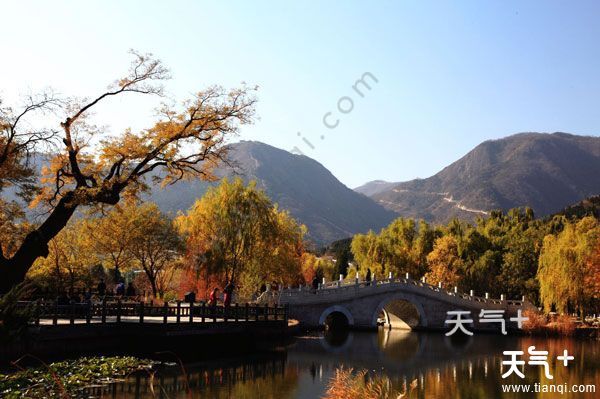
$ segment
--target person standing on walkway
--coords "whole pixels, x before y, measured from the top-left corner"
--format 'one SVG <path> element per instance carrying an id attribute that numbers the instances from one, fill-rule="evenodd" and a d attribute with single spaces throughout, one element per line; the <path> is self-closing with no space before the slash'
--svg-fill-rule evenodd
<path id="1" fill-rule="evenodd" d="M 104 279 L 101 279 L 97 286 L 97 292 L 99 297 L 104 297 L 106 293 L 106 284 Z"/>
<path id="2" fill-rule="evenodd" d="M 136 290 L 132 282 L 129 282 L 126 291 L 126 296 L 131 298 L 136 296 Z"/>
<path id="3" fill-rule="evenodd" d="M 209 296 L 209 303 L 208 301 L 209 306 L 213 308 L 217 306 L 217 302 L 219 289 L 218 287 L 214 287 L 210 295 Z"/>
<path id="4" fill-rule="evenodd" d="M 317 276 L 315 274 L 315 276 L 312 281 L 312 288 L 315 294 L 319 286 L 319 281 Z"/>
<path id="5" fill-rule="evenodd" d="M 235 287 L 232 281 L 229 281 L 225 288 L 224 289 L 224 306 L 228 308 L 231 304 L 233 293 Z"/>

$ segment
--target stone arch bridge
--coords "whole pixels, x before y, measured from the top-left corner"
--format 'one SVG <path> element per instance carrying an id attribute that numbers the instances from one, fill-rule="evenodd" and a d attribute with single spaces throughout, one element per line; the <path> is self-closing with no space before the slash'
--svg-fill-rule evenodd
<path id="1" fill-rule="evenodd" d="M 448 318 L 447 312 L 458 310 L 470 311 L 475 324 L 468 327 L 473 330 L 500 330 L 499 323 L 479 323 L 480 310 L 504 310 L 507 329 L 516 329 L 516 322 L 510 322 L 508 318 L 516 316 L 518 310 L 536 309 L 529 301 L 484 298 L 446 289 L 408 278 L 396 278 L 372 282 L 357 282 L 353 283 L 335 282 L 322 285 L 316 290 L 306 287 L 284 289 L 279 296 L 279 304 L 289 305 L 289 316 L 300 321 L 305 327 L 322 327 L 334 320 L 341 321 L 353 328 L 376 328 L 382 321 L 385 326 L 392 328 L 430 329 L 437 330 L 450 328 L 445 322 Z"/>

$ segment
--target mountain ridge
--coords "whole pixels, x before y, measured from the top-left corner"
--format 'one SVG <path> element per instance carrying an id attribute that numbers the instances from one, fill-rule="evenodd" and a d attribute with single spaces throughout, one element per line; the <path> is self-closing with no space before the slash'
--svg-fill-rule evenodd
<path id="1" fill-rule="evenodd" d="M 420 218 L 434 222 L 445 222 L 454 217 L 472 219 L 494 209 L 506 210 L 517 206 L 531 206 L 538 215 L 548 215 L 585 198 L 600 193 L 600 136 L 581 136 L 560 132 L 550 134 L 544 133 L 526 132 L 483 142 L 459 159 L 428 178 L 398 183 L 370 196 L 386 208 L 396 211 L 402 216 Z"/>

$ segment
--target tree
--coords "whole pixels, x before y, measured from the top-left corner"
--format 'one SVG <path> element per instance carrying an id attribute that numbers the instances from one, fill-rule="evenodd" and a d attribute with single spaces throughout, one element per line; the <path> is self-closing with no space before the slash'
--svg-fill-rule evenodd
<path id="1" fill-rule="evenodd" d="M 99 262 L 94 253 L 90 251 L 87 244 L 86 231 L 83 221 L 80 220 L 74 223 L 70 223 L 49 242 L 49 255 L 45 258 L 39 258 L 28 272 L 28 276 L 39 286 L 48 289 L 56 294 L 77 289 L 91 288 L 93 282 L 92 277 L 94 265 Z"/>
<path id="2" fill-rule="evenodd" d="M 61 107 L 64 117 L 60 123 L 61 141 L 55 140 L 59 134 L 53 130 L 30 131 L 21 129 L 23 119 L 3 110 L 0 119 L 0 129 L 7 133 L 0 141 L 0 166 L 2 185 L 9 184 L 26 164 L 29 149 L 40 143 L 56 146 L 49 166 L 45 168 L 44 185 L 35 203 L 44 203 L 49 209 L 44 221 L 28 233 L 12 255 L 0 253 L 0 292 L 5 292 L 24 279 L 25 275 L 36 259 L 47 256 L 49 252 L 48 244 L 65 226 L 80 206 L 116 205 L 123 195 L 134 195 L 147 186 L 146 177 L 154 172 L 153 177 L 165 184 L 171 184 L 181 179 L 195 177 L 210 180 L 216 179 L 213 172 L 215 166 L 225 158 L 226 148 L 224 144 L 228 137 L 236 133 L 239 125 L 250 123 L 253 119 L 255 99 L 247 88 L 226 91 L 220 87 L 212 87 L 198 93 L 181 108 L 163 106 L 159 111 L 159 120 L 151 127 L 138 132 L 128 130 L 121 134 L 97 140 L 101 133 L 89 120 L 90 113 L 99 104 L 109 99 L 129 93 L 159 95 L 163 93 L 161 82 L 168 77 L 168 72 L 161 62 L 150 55 L 134 54 L 134 60 L 128 74 L 111 85 L 108 90 L 91 99 L 72 101 Z M 32 106 L 41 108 L 51 103 L 41 101 Z"/>
<path id="3" fill-rule="evenodd" d="M 341 275 L 344 277 L 346 277 L 348 273 L 348 264 L 350 260 L 350 251 L 346 248 L 340 248 L 336 254 L 336 270 L 334 276 L 332 276 L 332 279 L 337 279 Z"/>
<path id="4" fill-rule="evenodd" d="M 258 263 L 253 265 L 257 267 L 244 275 L 249 276 L 258 276 L 263 281 L 269 280 L 283 285 L 290 284 L 297 284 L 302 280 L 301 271 L 301 257 L 304 251 L 304 238 L 307 232 L 307 228 L 303 225 L 299 224 L 287 211 L 279 210 L 277 206 L 273 206 L 271 210 L 275 224 L 275 229 L 271 242 L 265 242 L 265 257 Z"/>
<path id="5" fill-rule="evenodd" d="M 207 193 L 193 205 L 186 215 L 181 215 L 177 220 L 178 225 L 187 238 L 188 259 L 198 267 L 198 272 L 203 271 L 207 280 L 216 275 L 222 276 L 225 281 L 241 282 L 246 293 L 257 287 L 250 287 L 260 282 L 270 282 L 277 279 L 282 283 L 289 283 L 300 278 L 300 260 L 303 236 L 306 228 L 300 226 L 284 212 L 279 211 L 272 204 L 264 192 L 256 189 L 253 181 L 246 187 L 240 178 L 230 182 L 224 178 L 219 186 L 209 189 Z"/>
<path id="6" fill-rule="evenodd" d="M 137 207 L 134 200 L 129 200 L 122 204 L 118 204 L 105 214 L 96 217 L 92 217 L 84 221 L 85 231 L 86 243 L 90 251 L 94 252 L 107 269 L 112 269 L 112 275 L 115 283 L 121 279 L 122 272 L 133 266 L 133 253 L 132 248 L 134 241 L 138 239 L 140 234 L 137 230 L 142 226 L 138 222 Z"/>
<path id="7" fill-rule="evenodd" d="M 3 107 L 0 98 L 0 191 L 7 186 L 16 185 L 19 189 L 18 193 L 27 197 L 31 194 L 34 172 L 29 162 L 29 157 L 57 136 L 58 131 L 35 125 L 35 118 L 42 114 L 56 110 L 62 103 L 53 93 L 48 92 L 35 96 L 30 96 L 25 99 L 23 105 L 19 110 L 11 107 Z"/>
<path id="8" fill-rule="evenodd" d="M 580 314 L 584 315 L 585 306 L 589 304 L 591 299 L 598 298 L 597 284 L 598 274 L 597 253 L 600 237 L 600 226 L 597 219 L 588 216 L 575 223 L 567 223 L 563 231 L 555 235 L 547 235 L 544 239 L 539 261 L 537 276 L 540 284 L 540 298 L 546 310 L 550 311 L 554 305 L 559 312 L 567 312 L 569 307 L 579 310 Z"/>
<path id="9" fill-rule="evenodd" d="M 0 251 L 8 256 L 12 255 L 17 250 L 20 243 L 27 233 L 30 228 L 29 223 L 27 223 L 24 212 L 21 206 L 15 202 L 5 202 L 0 199 Z"/>
<path id="10" fill-rule="evenodd" d="M 425 271 L 425 257 L 432 244 L 437 233 L 424 222 L 419 223 L 419 230 L 415 221 L 411 219 L 398 218 L 378 234 L 371 231 L 365 235 L 359 234 L 354 236 L 351 246 L 352 253 L 359 266 L 360 271 L 365 274 L 368 268 L 377 275 L 386 275 L 390 272 L 397 276 L 408 272 L 414 278 L 420 278 Z"/>
<path id="11" fill-rule="evenodd" d="M 133 259 L 142 269 L 146 276 L 154 297 L 163 297 L 176 269 L 175 264 L 180 255 L 183 248 L 183 243 L 171 219 L 162 213 L 155 203 L 146 203 L 140 206 L 127 208 L 127 212 L 131 213 L 133 236 L 127 249 Z"/>
<path id="12" fill-rule="evenodd" d="M 462 260 L 458 255 L 458 245 L 456 241 L 452 236 L 446 235 L 435 240 L 433 251 L 427 255 L 427 260 L 430 270 L 424 275 L 430 284 L 437 284 L 441 282 L 444 286 L 456 286 L 460 279 L 459 271 L 462 267 Z"/>
<path id="13" fill-rule="evenodd" d="M 366 273 L 366 270 L 370 268 L 372 272 L 381 275 L 385 273 L 385 267 L 382 263 L 382 258 L 380 254 L 380 247 L 378 241 L 378 236 L 372 231 L 370 231 L 366 234 L 356 234 L 353 239 L 351 245 L 351 251 L 355 260 L 358 264 L 358 269 Z"/>

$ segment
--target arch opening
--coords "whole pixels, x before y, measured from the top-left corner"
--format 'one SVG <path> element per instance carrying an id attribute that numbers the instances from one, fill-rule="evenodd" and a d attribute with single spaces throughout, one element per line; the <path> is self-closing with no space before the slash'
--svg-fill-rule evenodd
<path id="1" fill-rule="evenodd" d="M 326 316 L 323 323 L 326 330 L 333 331 L 347 330 L 350 325 L 350 321 L 344 313 L 340 311 L 333 311 Z"/>
<path id="2" fill-rule="evenodd" d="M 388 302 L 382 306 L 378 315 L 378 325 L 390 329 L 411 330 L 421 325 L 421 320 L 419 311 L 415 305 L 408 301 L 400 299 L 395 299 Z"/>

